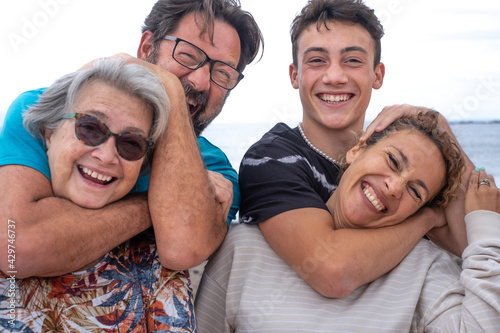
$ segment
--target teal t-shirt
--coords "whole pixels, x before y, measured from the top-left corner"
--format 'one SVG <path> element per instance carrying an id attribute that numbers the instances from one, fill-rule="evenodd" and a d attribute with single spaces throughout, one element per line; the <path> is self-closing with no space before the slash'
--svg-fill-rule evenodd
<path id="1" fill-rule="evenodd" d="M 45 91 L 45 88 L 35 90 L 27 91 L 20 95 L 11 105 L 5 117 L 0 136 L 0 166 L 13 164 L 26 166 L 37 170 L 43 174 L 50 180 L 50 173 L 44 140 L 34 137 L 24 128 L 23 123 L 22 113 L 38 101 L 39 96 Z M 238 176 L 236 171 L 231 165 L 227 157 L 219 148 L 212 144 L 205 138 L 201 136 L 198 139 L 202 156 L 208 170 L 220 173 L 233 184 L 233 192 L 234 194 L 232 206 L 228 218 L 228 224 L 235 218 L 239 208 L 240 200 L 240 192 L 238 184 Z M 143 192 L 148 190 L 149 176 L 146 175 L 139 178 L 132 192 Z"/>

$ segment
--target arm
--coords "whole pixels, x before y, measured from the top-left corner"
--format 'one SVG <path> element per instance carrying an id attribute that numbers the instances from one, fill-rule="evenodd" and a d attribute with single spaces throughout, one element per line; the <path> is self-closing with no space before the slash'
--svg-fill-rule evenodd
<path id="1" fill-rule="evenodd" d="M 427 235 L 429 239 L 442 248 L 460 257 L 468 244 L 465 224 L 464 220 L 465 212 L 465 202 L 466 190 L 469 183 L 471 172 L 475 169 L 473 164 L 460 146 L 446 120 L 441 114 L 440 116 L 440 126 L 453 136 L 457 145 L 460 149 L 464 158 L 465 166 L 462 176 L 461 186 L 456 190 L 455 195 L 450 201 L 448 205 L 444 210 L 444 214 L 447 224 L 442 227 L 432 229 Z"/>
<path id="2" fill-rule="evenodd" d="M 282 213 L 259 224 L 266 239 L 272 248 L 313 288 L 319 293 L 327 297 L 344 297 L 360 286 L 372 281 L 384 274 L 397 265 L 434 224 L 437 219 L 433 210 L 429 209 L 422 209 L 418 214 L 395 226 L 375 229 L 342 229 L 334 230 L 333 220 L 328 211 L 314 208 L 303 208 Z"/>
<path id="3" fill-rule="evenodd" d="M 192 126 L 183 89 L 178 78 L 174 75 L 158 67 L 131 57 L 130 61 L 138 62 L 154 71 L 162 80 L 170 98 L 171 108 L 166 132 L 156 143 L 150 178 L 150 185 L 148 193 L 149 206 L 155 231 L 156 243 L 162 265 L 173 270 L 181 270 L 196 266 L 208 258 L 217 248 L 221 243 L 227 231 L 227 226 L 225 213 L 216 189 L 209 176 L 202 159 L 197 141 Z"/>
<path id="4" fill-rule="evenodd" d="M 470 243 L 464 252 L 463 257 L 462 271 L 459 280 L 450 281 L 443 290 L 433 290 L 434 294 L 439 296 L 421 312 L 427 314 L 424 318 L 426 327 L 439 327 L 442 331 L 465 332 L 477 331 L 488 332 L 497 332 L 500 327 L 500 305 L 498 297 L 500 290 L 500 209 L 499 202 L 500 192 L 496 187 L 492 177 L 485 174 L 484 170 L 479 172 L 474 171 L 471 175 L 465 203 L 467 214 L 465 218 L 467 229 L 467 235 Z M 436 279 L 442 279 L 447 273 L 440 274 L 438 265 L 428 272 L 429 276 L 434 274 Z M 490 186 L 478 185 L 483 178 L 488 178 L 491 182 Z M 433 285 L 424 287 L 430 289 Z"/>
<path id="5" fill-rule="evenodd" d="M 191 268 L 205 261 L 220 245 L 227 231 L 226 221 L 233 198 L 230 183 L 215 174 L 207 171 L 200 152 L 200 143 L 204 148 L 202 152 L 208 169 L 222 174 L 233 183 L 235 203 L 231 209 L 231 217 L 235 215 L 238 208 L 239 194 L 237 190 L 237 176 L 235 170 L 220 162 L 220 155 L 202 139 L 198 142 L 194 134 L 183 88 L 176 76 L 160 67 L 122 53 L 114 56 L 137 63 L 150 69 L 161 79 L 169 96 L 171 108 L 167 128 L 163 137 L 156 143 L 150 179 L 149 194 L 149 207 L 155 231 L 156 243 L 162 265 L 170 269 L 179 270 Z M 206 150 L 210 150 L 210 154 L 205 154 Z"/>
<path id="6" fill-rule="evenodd" d="M 16 266 L 18 278 L 33 276 L 53 276 L 70 272 L 92 263 L 116 246 L 129 238 L 146 229 L 151 225 L 145 196 L 132 197 L 114 205 L 100 210 L 86 210 L 63 199 L 53 197 L 46 154 L 41 142 L 32 137 L 23 127 L 21 113 L 37 100 L 42 91 L 33 91 L 21 95 L 12 105 L 7 113 L 0 137 L 0 168 L 1 189 L 0 194 L 0 224 L 6 228 L 9 219 L 16 222 Z M 0 253 L 7 251 L 5 233 L 0 233 Z M 3 255 L 0 264 L 0 269 L 5 270 L 7 256 Z"/>
<path id="7" fill-rule="evenodd" d="M 278 125 L 247 151 L 240 167 L 240 185 L 242 193 L 241 220 L 247 223 L 258 223 L 266 240 L 276 253 L 282 258 L 310 285 L 319 293 L 327 297 L 343 297 L 358 287 L 375 279 L 394 267 L 437 222 L 443 223 L 431 209 L 422 210 L 419 214 L 396 226 L 368 230 L 354 229 L 335 230 L 334 221 L 327 204 L 338 178 L 338 174 L 331 164 L 315 153 L 304 143 L 298 132 Z"/>
<path id="8" fill-rule="evenodd" d="M 427 235 L 434 243 L 446 250 L 460 257 L 467 244 L 467 240 L 464 219 L 463 221 L 464 213 L 465 190 L 469 181 L 470 172 L 474 169 L 474 165 L 462 150 L 465 161 L 465 168 L 462 178 L 462 187 L 457 189 L 455 196 L 450 202 L 443 212 L 445 218 L 448 223 L 444 226 L 432 229 Z M 393 105 L 395 106 L 385 107 L 368 127 L 360 140 L 365 141 L 373 132 L 382 130 L 396 119 L 405 116 L 413 116 L 418 112 L 426 108 L 407 105 Z M 461 149 L 448 123 L 444 117 L 440 114 L 440 126 L 454 138 L 457 146 Z"/>
<path id="9" fill-rule="evenodd" d="M 25 278 L 31 276 L 56 276 L 77 270 L 98 260 L 113 248 L 144 230 L 150 225 L 146 199 L 144 195 L 133 196 L 98 210 L 84 209 L 64 199 L 53 197 L 50 183 L 44 175 L 34 169 L 17 165 L 0 166 L 0 177 L 3 189 L 0 193 L 0 218 L 5 231 L 9 220 L 14 221 L 15 227 L 15 264 L 18 278 Z M 0 249 L 3 254 L 7 249 L 7 232 L 1 232 L 0 237 Z M 7 266 L 7 254 L 1 257 L 0 268 L 3 272 L 11 270 Z"/>

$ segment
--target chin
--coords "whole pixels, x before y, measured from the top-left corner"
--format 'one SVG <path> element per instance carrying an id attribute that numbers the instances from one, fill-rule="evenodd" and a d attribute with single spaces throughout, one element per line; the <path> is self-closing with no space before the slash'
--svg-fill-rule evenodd
<path id="1" fill-rule="evenodd" d="M 89 209 L 99 209 L 104 207 L 107 203 L 107 202 L 98 201 L 100 202 L 80 200 L 79 202 L 75 202 L 74 200 L 74 203 L 81 207 Z"/>
<path id="2" fill-rule="evenodd" d="M 83 208 L 90 209 L 96 209 L 103 208 L 110 201 L 106 198 L 101 197 L 97 198 L 93 195 L 86 193 L 88 194 L 81 194 L 76 197 L 66 196 L 65 198 L 69 200 L 75 204 Z M 65 196 L 60 196 L 63 197 Z"/>

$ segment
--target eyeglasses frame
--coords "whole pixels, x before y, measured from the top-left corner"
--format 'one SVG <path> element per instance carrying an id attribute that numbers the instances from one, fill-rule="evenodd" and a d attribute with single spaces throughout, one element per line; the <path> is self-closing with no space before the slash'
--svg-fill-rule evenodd
<path id="1" fill-rule="evenodd" d="M 70 119 L 75 118 L 75 135 L 77 139 L 86 145 L 92 147 L 96 147 L 104 143 L 112 136 L 118 138 L 125 134 L 131 134 L 136 135 L 146 140 L 147 145 L 147 149 L 142 156 L 135 160 L 128 159 L 124 157 L 119 153 L 118 146 L 118 140 L 115 140 L 115 146 L 119 155 L 126 160 L 131 161 L 135 161 L 140 159 L 147 155 L 148 151 L 154 146 L 154 142 L 150 139 L 148 139 L 142 135 L 139 134 L 126 132 L 122 133 L 116 133 L 112 132 L 106 124 L 102 120 L 95 116 L 90 114 L 82 113 L 73 113 L 69 114 L 66 114 L 61 117 L 61 119 Z M 108 130 L 108 135 L 105 141 L 95 145 L 88 144 L 79 138 L 77 131 L 77 126 L 76 122 L 83 116 L 87 116 L 95 118 L 98 121 Z"/>
<path id="2" fill-rule="evenodd" d="M 225 62 L 218 60 L 214 60 L 209 57 L 203 50 L 194 44 L 190 42 L 180 38 L 168 35 L 162 38 L 165 40 L 170 40 L 175 42 L 172 52 L 172 58 L 178 63 L 182 66 L 191 70 L 196 70 L 203 66 L 207 61 L 210 65 L 210 80 L 220 87 L 226 90 L 231 90 L 235 88 L 238 84 L 244 77 L 242 73 L 234 67 L 230 65 Z M 194 68 L 189 67 L 183 64 L 176 59 L 174 55 L 178 44 L 180 41 L 188 44 L 199 50 L 205 57 L 203 61 Z M 221 63 L 235 70 L 239 75 L 237 80 L 235 84 L 232 88 L 228 88 L 221 85 L 212 79 L 212 72 L 213 66 L 215 62 Z"/>

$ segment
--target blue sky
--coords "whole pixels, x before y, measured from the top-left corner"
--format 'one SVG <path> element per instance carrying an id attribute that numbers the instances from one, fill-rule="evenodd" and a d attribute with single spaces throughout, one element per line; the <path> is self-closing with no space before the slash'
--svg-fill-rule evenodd
<path id="1" fill-rule="evenodd" d="M 364 0 L 368 5 L 376 10 L 384 25 L 386 34 L 382 41 L 382 60 L 386 66 L 386 75 L 383 87 L 374 93 L 366 119 L 372 119 L 386 105 L 405 103 L 434 107 L 452 120 L 489 119 L 500 119 L 500 0 Z M 58 77 L 77 69 L 92 59 L 124 52 L 135 55 L 140 37 L 140 26 L 156 0 L 24 0 L 20 1 L 5 1 L 0 4 L 0 71 L 1 75 L 0 118 L 17 95 L 26 90 L 49 85 Z M 243 7 L 254 15 L 264 34 L 266 45 L 263 60 L 247 67 L 244 80 L 231 94 L 217 122 L 259 122 L 274 123 L 278 121 L 292 122 L 301 120 L 301 109 L 298 92 L 291 87 L 288 76 L 288 66 L 291 61 L 289 27 L 293 18 L 306 2 L 305 0 L 241 0 Z"/>

